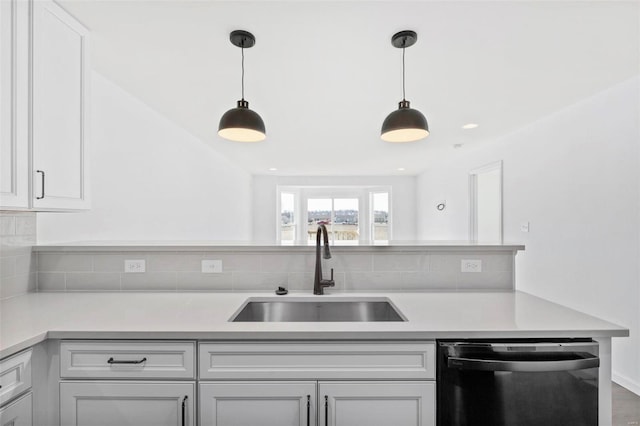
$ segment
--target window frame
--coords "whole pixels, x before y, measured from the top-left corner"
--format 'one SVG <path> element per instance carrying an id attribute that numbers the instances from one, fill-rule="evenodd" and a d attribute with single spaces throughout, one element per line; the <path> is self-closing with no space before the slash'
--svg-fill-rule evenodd
<path id="1" fill-rule="evenodd" d="M 277 185 L 276 190 L 276 234 L 277 242 L 281 244 L 313 244 L 314 242 L 307 239 L 308 233 L 308 212 L 307 208 L 309 199 L 323 198 L 332 200 L 332 224 L 335 218 L 334 200 L 344 198 L 358 199 L 358 224 L 359 236 L 358 240 L 352 240 L 358 242 L 374 242 L 373 237 L 374 216 L 373 209 L 373 193 L 388 193 L 388 240 L 376 240 L 380 241 L 387 241 L 392 239 L 392 189 L 391 185 L 359 186 L 314 186 L 292 185 Z M 294 217 L 295 231 L 293 240 L 282 240 L 282 222 L 281 218 L 282 210 L 282 193 L 294 194 Z M 332 244 L 336 244 L 332 234 Z M 351 240 L 344 240 L 346 242 Z"/>

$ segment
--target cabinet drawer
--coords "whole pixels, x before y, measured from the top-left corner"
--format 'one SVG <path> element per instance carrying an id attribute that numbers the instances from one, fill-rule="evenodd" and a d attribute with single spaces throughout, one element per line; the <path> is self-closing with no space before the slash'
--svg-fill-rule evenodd
<path id="1" fill-rule="evenodd" d="M 60 352 L 60 373 L 63 378 L 144 378 L 148 379 L 187 378 L 191 379 L 195 377 L 195 342 L 166 342 L 146 341 L 142 342 L 124 341 L 62 341 Z"/>
<path id="2" fill-rule="evenodd" d="M 30 349 L 26 351 L 13 356 L 0 362 L 0 405 L 1 405 L 17 396 L 30 388 L 32 384 L 31 379 L 31 360 L 32 352 Z"/>
<path id="3" fill-rule="evenodd" d="M 0 425 L 5 426 L 33 426 L 32 420 L 33 416 L 32 393 L 28 393 L 14 402 L 1 409 L 0 410 Z"/>
<path id="4" fill-rule="evenodd" d="M 360 378 L 371 379 L 435 379 L 435 344 L 431 342 L 320 342 L 237 342 L 201 343 L 199 347 L 199 372 L 201 379 L 271 379 L 275 377 L 286 379 L 326 379 Z"/>

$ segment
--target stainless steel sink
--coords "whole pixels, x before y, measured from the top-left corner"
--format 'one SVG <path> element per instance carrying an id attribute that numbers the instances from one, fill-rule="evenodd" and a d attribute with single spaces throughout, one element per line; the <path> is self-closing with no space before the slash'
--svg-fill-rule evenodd
<path id="1" fill-rule="evenodd" d="M 263 300 L 259 301 L 250 301 L 229 321 L 236 322 L 342 322 L 405 321 L 405 319 L 393 305 L 386 300 L 334 300 L 326 301 L 304 300 L 294 300 L 280 301 Z"/>

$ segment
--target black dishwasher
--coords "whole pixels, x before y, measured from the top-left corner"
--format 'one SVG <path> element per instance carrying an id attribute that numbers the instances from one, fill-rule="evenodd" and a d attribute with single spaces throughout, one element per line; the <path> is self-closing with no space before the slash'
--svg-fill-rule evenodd
<path id="1" fill-rule="evenodd" d="M 438 340 L 437 369 L 437 426 L 598 426 L 598 343 L 589 339 L 501 340 Z"/>

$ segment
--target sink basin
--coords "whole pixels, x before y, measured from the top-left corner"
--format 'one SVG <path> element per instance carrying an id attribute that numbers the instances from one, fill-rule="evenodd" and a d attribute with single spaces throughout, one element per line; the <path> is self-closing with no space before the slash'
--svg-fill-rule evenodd
<path id="1" fill-rule="evenodd" d="M 289 300 L 285 301 L 277 300 L 270 300 L 250 301 L 229 321 L 236 322 L 343 322 L 406 321 L 400 313 L 388 300 L 332 300 L 328 301 L 306 300 Z"/>

